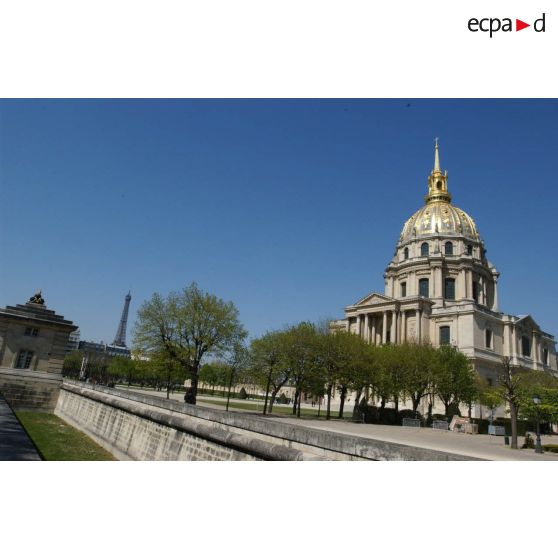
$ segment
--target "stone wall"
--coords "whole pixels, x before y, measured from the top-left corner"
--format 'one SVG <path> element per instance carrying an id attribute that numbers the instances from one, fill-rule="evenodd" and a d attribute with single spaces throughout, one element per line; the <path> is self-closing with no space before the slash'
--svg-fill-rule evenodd
<path id="1" fill-rule="evenodd" d="M 77 382 L 64 381 L 55 414 L 90 436 L 119 459 L 138 460 L 462 460 L 470 458 L 438 451 L 352 436 L 273 421 L 247 414 L 210 409 L 128 392 L 124 390 L 93 386 Z"/>
<path id="2" fill-rule="evenodd" d="M 13 410 L 21 410 L 53 412 L 56 406 L 62 380 L 61 373 L 38 371 L 40 370 L 17 369 L 6 367 L 0 367 L 0 392 Z"/>

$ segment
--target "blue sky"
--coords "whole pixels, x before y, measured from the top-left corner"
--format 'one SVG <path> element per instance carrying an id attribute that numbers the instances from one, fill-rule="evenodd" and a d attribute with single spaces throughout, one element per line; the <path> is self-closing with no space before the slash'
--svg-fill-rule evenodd
<path id="1" fill-rule="evenodd" d="M 500 271 L 500 304 L 503 311 L 519 314 L 531 313 L 544 330 L 558 335 L 556 232 L 557 196 L 558 102 L 554 100 L 40 100 L 0 101 L 0 187 L 2 210 L 0 221 L 0 305 L 23 303 L 40 287 L 48 306 L 79 324 L 84 339 L 113 341 L 126 292 L 132 289 L 131 324 L 139 305 L 156 291 L 165 294 L 197 280 L 200 287 L 236 304 L 251 336 L 298 321 L 343 317 L 343 308 L 373 290 L 383 292 L 383 271 L 391 258 L 404 221 L 423 204 L 427 177 L 433 165 L 433 137 L 440 136 L 441 167 L 448 170 L 453 203 L 472 215 L 486 244 L 489 258 Z"/>

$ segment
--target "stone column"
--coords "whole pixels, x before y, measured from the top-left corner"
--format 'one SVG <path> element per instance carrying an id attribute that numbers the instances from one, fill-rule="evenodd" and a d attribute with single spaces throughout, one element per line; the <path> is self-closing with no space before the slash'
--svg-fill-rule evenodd
<path id="1" fill-rule="evenodd" d="M 517 329 L 515 325 L 516 324 L 511 324 L 511 347 L 510 356 L 514 358 L 517 354 Z"/>
<path id="2" fill-rule="evenodd" d="M 443 290 L 443 284 L 442 271 L 441 267 L 437 267 L 435 270 L 437 294 L 434 296 L 438 296 L 439 298 L 443 298 L 444 295 Z"/>
<path id="3" fill-rule="evenodd" d="M 403 342 L 407 341 L 406 322 L 406 312 L 404 309 L 402 312 L 401 332 L 401 341 Z"/>
<path id="4" fill-rule="evenodd" d="M 465 272 L 465 296 L 468 300 L 472 298 L 472 288 L 471 281 L 470 270 L 466 269 Z"/>
<path id="5" fill-rule="evenodd" d="M 398 343 L 397 342 L 397 331 L 398 319 L 397 312 L 398 311 L 394 310 L 391 313 L 391 318 L 392 316 L 390 330 L 391 331 L 390 336 L 390 342 L 394 344 Z"/>
<path id="6" fill-rule="evenodd" d="M 367 313 L 364 318 L 364 333 L 363 337 L 366 342 L 369 342 L 369 314 Z"/>
<path id="7" fill-rule="evenodd" d="M 361 314 L 357 315 L 356 324 L 357 322 L 357 335 L 361 336 Z"/>
<path id="8" fill-rule="evenodd" d="M 376 333 L 376 316 L 374 315 L 371 316 L 372 322 L 371 336 L 372 338 L 372 344 L 376 345 L 377 344 Z"/>
<path id="9" fill-rule="evenodd" d="M 422 323 L 421 325 L 422 317 L 422 310 L 418 309 L 416 312 L 417 320 L 417 328 L 416 326 L 417 334 L 417 342 L 420 344 L 422 340 Z"/>
<path id="10" fill-rule="evenodd" d="M 383 313 L 382 335 L 382 344 L 385 344 L 387 339 L 387 311 L 384 310 Z"/>

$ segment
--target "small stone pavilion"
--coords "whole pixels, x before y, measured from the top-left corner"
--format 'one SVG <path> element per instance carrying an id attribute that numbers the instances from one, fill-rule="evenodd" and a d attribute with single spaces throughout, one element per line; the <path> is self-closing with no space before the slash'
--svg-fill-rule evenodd
<path id="1" fill-rule="evenodd" d="M 55 408 L 62 380 L 62 369 L 66 346 L 70 333 L 78 329 L 73 323 L 46 307 L 40 290 L 26 303 L 0 309 L 0 392 L 13 409 L 51 411 Z"/>

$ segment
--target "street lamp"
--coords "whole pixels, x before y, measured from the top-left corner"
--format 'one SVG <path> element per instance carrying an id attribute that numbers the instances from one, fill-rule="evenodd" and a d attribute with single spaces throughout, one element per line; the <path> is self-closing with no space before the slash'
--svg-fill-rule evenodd
<path id="1" fill-rule="evenodd" d="M 543 452 L 541 443 L 540 430 L 540 410 L 541 398 L 537 395 L 533 396 L 533 401 L 536 407 L 537 412 L 536 433 L 535 453 L 542 454 Z"/>

